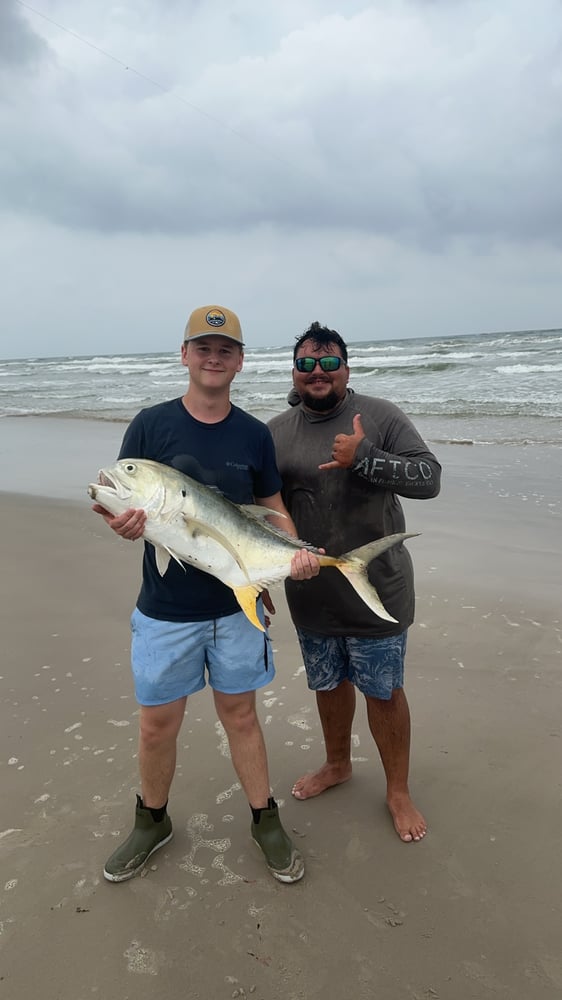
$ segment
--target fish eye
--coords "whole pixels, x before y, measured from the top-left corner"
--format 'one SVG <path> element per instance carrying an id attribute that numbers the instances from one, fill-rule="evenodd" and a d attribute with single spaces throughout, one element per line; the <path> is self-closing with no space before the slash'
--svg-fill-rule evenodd
<path id="1" fill-rule="evenodd" d="M 134 463 L 127 463 L 125 467 L 125 471 L 129 473 L 133 473 L 136 471 L 136 467 Z"/>

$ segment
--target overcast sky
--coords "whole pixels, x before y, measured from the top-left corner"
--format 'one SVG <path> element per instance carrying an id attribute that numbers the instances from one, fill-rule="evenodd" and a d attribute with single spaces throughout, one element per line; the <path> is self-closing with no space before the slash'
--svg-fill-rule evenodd
<path id="1" fill-rule="evenodd" d="M 174 350 L 180 343 L 188 313 L 201 304 L 223 304 L 239 313 L 249 346 L 286 345 L 315 319 L 339 330 L 349 341 L 562 326 L 562 5 L 560 0 L 241 0 L 32 0 L 0 0 L 0 356 L 11 357 Z"/>

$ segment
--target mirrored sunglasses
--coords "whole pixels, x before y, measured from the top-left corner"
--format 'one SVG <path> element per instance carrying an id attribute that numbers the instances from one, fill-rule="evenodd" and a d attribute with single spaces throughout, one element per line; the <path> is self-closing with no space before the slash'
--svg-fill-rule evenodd
<path id="1" fill-rule="evenodd" d="M 299 373 L 311 373 L 315 370 L 316 364 L 320 365 L 321 370 L 325 372 L 333 372 L 338 370 L 343 362 L 343 359 L 338 356 L 328 355 L 319 358 L 309 357 L 300 357 L 295 360 L 295 367 Z"/>

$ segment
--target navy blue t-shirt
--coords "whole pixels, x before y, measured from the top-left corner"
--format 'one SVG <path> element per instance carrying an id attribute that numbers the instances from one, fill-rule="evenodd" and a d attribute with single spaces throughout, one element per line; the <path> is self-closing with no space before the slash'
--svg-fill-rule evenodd
<path id="1" fill-rule="evenodd" d="M 265 424 L 234 405 L 225 420 L 212 424 L 203 423 L 192 417 L 185 408 L 180 397 L 140 411 L 127 428 L 118 458 L 139 458 L 150 459 L 176 468 L 199 482 L 216 487 L 230 500 L 238 504 L 253 503 L 256 498 L 270 497 L 279 492 L 282 484 L 276 463 L 273 441 L 269 430 Z M 137 602 L 139 610 L 151 618 L 173 621 L 204 621 L 237 613 L 240 608 L 231 589 L 212 576 L 194 567 L 171 561 L 165 575 L 161 577 L 156 566 L 154 547 L 145 542 L 142 585 Z"/>

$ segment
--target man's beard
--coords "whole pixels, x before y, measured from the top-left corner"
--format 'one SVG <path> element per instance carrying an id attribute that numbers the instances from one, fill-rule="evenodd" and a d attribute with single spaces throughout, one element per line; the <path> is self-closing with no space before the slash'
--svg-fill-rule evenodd
<path id="1" fill-rule="evenodd" d="M 327 396 L 320 398 L 314 396 L 306 391 L 302 391 L 301 398 L 304 404 L 307 408 L 316 412 L 326 412 L 335 408 L 339 402 L 339 398 L 336 392 L 332 389 Z"/>

